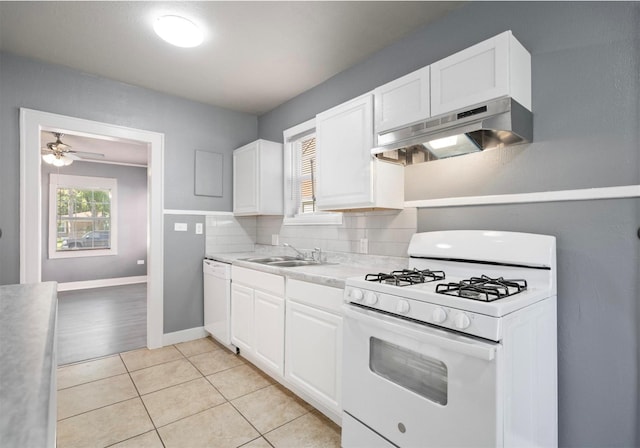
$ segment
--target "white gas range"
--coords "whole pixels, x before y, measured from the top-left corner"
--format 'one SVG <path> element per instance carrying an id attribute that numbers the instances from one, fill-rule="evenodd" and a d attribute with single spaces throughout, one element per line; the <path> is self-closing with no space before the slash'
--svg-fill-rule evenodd
<path id="1" fill-rule="evenodd" d="M 550 236 L 498 231 L 444 231 L 414 234 L 409 247 L 410 269 L 369 274 L 364 278 L 351 278 L 346 281 L 343 362 L 343 447 L 494 446 L 557 446 L 556 252 L 555 238 Z"/>

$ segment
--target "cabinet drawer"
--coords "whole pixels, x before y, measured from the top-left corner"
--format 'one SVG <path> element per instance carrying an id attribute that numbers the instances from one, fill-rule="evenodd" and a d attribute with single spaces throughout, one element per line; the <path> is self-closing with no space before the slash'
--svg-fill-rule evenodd
<path id="1" fill-rule="evenodd" d="M 232 282 L 242 284 L 258 290 L 267 291 L 280 296 L 284 296 L 284 277 L 255 270 L 232 265 Z"/>
<path id="2" fill-rule="evenodd" d="M 343 289 L 321 285 L 313 283 L 305 282 L 293 279 L 287 280 L 287 298 L 306 305 L 321 309 L 341 315 L 341 308 L 343 301 Z"/>

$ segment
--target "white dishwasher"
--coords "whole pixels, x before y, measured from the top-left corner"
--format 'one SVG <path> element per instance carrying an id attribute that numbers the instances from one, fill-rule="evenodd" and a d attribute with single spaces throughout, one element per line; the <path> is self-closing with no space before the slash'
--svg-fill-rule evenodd
<path id="1" fill-rule="evenodd" d="M 230 264 L 204 258 L 203 265 L 204 299 L 204 328 L 210 335 L 233 352 L 237 352 L 236 347 L 231 344 L 230 329 L 230 314 L 231 290 L 230 286 L 231 278 L 231 266 Z"/>

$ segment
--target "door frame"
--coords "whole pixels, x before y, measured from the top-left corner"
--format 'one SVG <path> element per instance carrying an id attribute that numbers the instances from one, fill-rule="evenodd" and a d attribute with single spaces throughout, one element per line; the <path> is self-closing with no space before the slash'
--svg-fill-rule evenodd
<path id="1" fill-rule="evenodd" d="M 164 134 L 24 108 L 20 108 L 20 283 L 33 283 L 41 281 L 43 243 L 42 238 L 41 174 L 40 135 L 41 130 L 56 129 L 83 136 L 103 136 L 108 138 L 130 140 L 145 143 L 148 149 L 147 184 L 148 193 L 147 200 L 147 255 L 148 259 L 147 274 L 147 348 L 163 347 L 163 252 L 164 248 L 163 225 L 164 202 L 163 198 L 164 170 L 163 162 L 164 148 Z"/>

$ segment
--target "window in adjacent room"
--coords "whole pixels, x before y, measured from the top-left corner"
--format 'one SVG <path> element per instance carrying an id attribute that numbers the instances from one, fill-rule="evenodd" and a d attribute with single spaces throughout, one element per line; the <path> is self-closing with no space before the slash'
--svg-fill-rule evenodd
<path id="1" fill-rule="evenodd" d="M 116 224 L 117 180 L 112 178 L 106 178 L 55 174 L 51 173 L 50 178 L 49 231 L 49 258 L 62 258 L 109 255 L 117 255 L 117 228 Z"/>
<path id="2" fill-rule="evenodd" d="M 312 119 L 288 130 L 284 131 L 285 153 L 285 216 L 284 225 L 321 224 L 342 224 L 342 213 L 318 212 L 316 205 L 316 145 L 315 120 Z"/>

